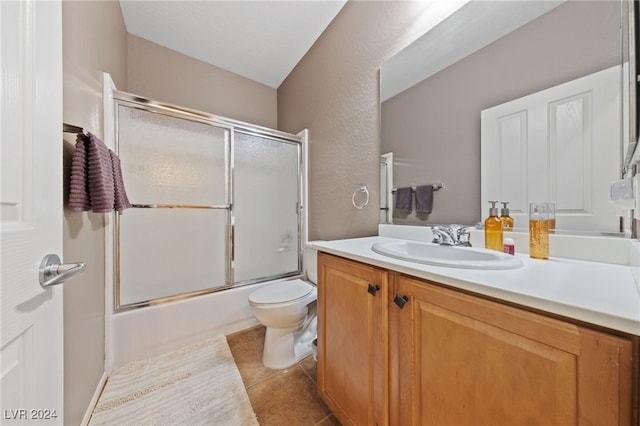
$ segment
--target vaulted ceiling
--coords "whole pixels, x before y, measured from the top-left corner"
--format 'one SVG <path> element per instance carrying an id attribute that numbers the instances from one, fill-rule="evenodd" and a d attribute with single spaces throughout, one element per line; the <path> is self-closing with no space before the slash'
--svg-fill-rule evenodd
<path id="1" fill-rule="evenodd" d="M 345 4 L 346 0 L 249 1 L 239 0 L 231 1 L 203 0 L 198 1 L 120 0 L 127 32 L 218 67 L 277 89 Z"/>

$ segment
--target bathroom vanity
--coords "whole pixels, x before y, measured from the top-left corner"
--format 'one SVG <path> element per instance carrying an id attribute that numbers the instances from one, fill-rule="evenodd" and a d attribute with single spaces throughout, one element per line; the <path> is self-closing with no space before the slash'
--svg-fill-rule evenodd
<path id="1" fill-rule="evenodd" d="M 474 424 L 546 424 L 637 425 L 640 418 L 638 364 L 640 325 L 639 287 L 634 267 L 566 259 L 536 260 L 520 255 L 524 265 L 519 269 L 486 271 L 440 267 L 387 258 L 371 251 L 373 243 L 393 240 L 382 236 L 317 243 L 319 279 L 318 300 L 318 392 L 343 425 Z"/>

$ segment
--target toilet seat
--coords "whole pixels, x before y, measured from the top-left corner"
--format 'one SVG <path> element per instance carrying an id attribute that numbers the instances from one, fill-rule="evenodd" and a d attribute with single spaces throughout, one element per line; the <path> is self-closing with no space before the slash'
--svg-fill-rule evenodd
<path id="1" fill-rule="evenodd" d="M 251 293 L 249 297 L 249 302 L 253 304 L 278 304 L 296 301 L 305 297 L 311 293 L 313 289 L 312 285 L 299 279 L 297 279 L 268 285 Z"/>

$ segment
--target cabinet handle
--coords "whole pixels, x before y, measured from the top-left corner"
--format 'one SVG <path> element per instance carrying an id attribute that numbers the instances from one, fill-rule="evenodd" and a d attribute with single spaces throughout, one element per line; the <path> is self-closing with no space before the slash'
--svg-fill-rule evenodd
<path id="1" fill-rule="evenodd" d="M 404 306 L 409 300 L 406 296 L 404 296 L 396 295 L 394 299 L 394 303 L 402 309 Z"/>
<path id="2" fill-rule="evenodd" d="M 369 293 L 374 296 L 376 295 L 376 292 L 380 290 L 380 287 L 378 285 L 374 285 L 370 283 L 368 285 L 368 293 Z"/>

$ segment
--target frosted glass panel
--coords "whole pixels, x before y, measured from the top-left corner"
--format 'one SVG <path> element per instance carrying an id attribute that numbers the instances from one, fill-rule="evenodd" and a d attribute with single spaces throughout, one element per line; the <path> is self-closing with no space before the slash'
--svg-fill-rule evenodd
<path id="1" fill-rule="evenodd" d="M 216 205 L 225 204 L 225 145 L 229 139 L 230 132 L 226 129 L 119 105 L 118 110 L 118 130 L 119 156 L 122 163 L 123 175 L 129 200 L 135 204 L 163 204 Z"/>
<path id="2" fill-rule="evenodd" d="M 224 286 L 226 266 L 225 246 L 228 211 L 224 210 L 184 209 L 134 209 L 127 209 L 120 217 L 120 257 L 120 304 L 123 305 L 205 289 Z"/>
<path id="3" fill-rule="evenodd" d="M 235 282 L 298 272 L 299 268 L 298 212 L 298 189 L 299 145 L 240 133 L 236 133 L 234 139 L 235 149 L 234 188 L 235 243 Z"/>
<path id="4" fill-rule="evenodd" d="M 278 135 L 256 136 L 214 120 L 203 122 L 174 117 L 145 110 L 145 105 L 123 100 L 117 104 L 117 146 L 128 196 L 134 207 L 125 211 L 118 217 L 117 266 L 117 304 L 121 309 L 168 297 L 232 287 L 237 283 L 244 284 L 248 281 L 261 281 L 300 273 L 300 178 L 301 144 L 280 139 Z M 234 158 L 233 189 L 228 185 L 231 180 L 230 158 Z M 234 247 L 227 245 L 232 231 L 234 235 Z M 233 194 L 233 212 L 228 208 Z M 233 259 L 229 254 L 228 249 L 233 249 Z M 233 232 L 230 226 L 233 213 Z"/>

